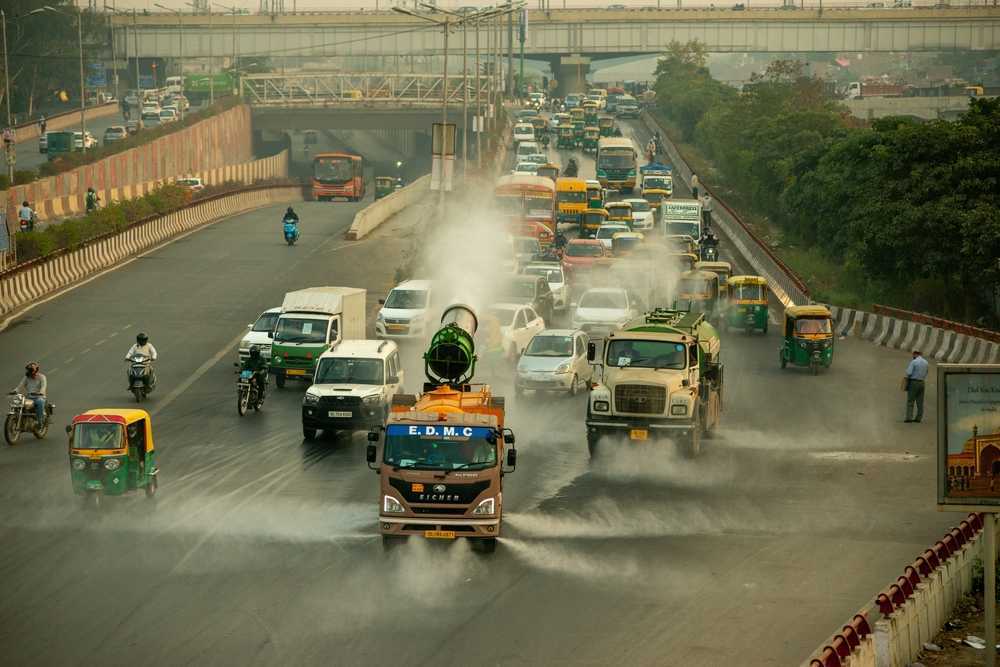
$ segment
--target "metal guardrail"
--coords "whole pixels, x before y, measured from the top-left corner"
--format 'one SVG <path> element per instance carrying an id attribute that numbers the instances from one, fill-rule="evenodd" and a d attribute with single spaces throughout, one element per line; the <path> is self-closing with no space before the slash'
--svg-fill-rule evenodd
<path id="1" fill-rule="evenodd" d="M 429 74 L 332 73 L 285 75 L 263 74 L 247 75 L 241 78 L 240 93 L 244 100 L 252 106 L 299 107 L 303 106 L 346 107 L 390 106 L 396 108 L 417 107 L 429 108 L 441 106 L 444 95 L 444 76 Z M 462 104 L 467 93 L 470 105 L 476 100 L 476 78 L 456 75 L 447 78 L 447 102 L 449 106 Z M 480 99 L 486 100 L 489 87 L 489 78 L 480 78 Z"/>

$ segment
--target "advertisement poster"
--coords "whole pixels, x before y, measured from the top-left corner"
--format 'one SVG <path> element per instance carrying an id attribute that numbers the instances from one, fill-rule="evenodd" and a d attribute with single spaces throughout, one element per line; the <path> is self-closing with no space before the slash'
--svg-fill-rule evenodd
<path id="1" fill-rule="evenodd" d="M 1000 506 L 1000 365 L 973 365 L 939 364 L 938 370 L 938 503 L 944 505 L 981 506 L 985 505 Z"/>

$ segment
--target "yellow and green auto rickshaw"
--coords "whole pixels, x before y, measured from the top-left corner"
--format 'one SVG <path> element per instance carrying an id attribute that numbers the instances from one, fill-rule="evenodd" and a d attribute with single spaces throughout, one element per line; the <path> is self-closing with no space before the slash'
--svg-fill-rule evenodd
<path id="1" fill-rule="evenodd" d="M 584 127 L 583 146 L 583 150 L 585 153 L 596 154 L 598 146 L 598 142 L 600 137 L 600 132 L 598 127 L 594 126 Z"/>
<path id="2" fill-rule="evenodd" d="M 576 145 L 574 128 L 571 123 L 568 125 L 560 125 L 557 141 L 557 148 L 562 149 L 573 149 Z"/>
<path id="3" fill-rule="evenodd" d="M 94 409 L 76 416 L 66 428 L 69 438 L 69 453 L 71 480 L 74 492 L 84 497 L 87 503 L 95 507 L 100 506 L 104 496 L 117 496 L 132 490 L 143 489 L 147 497 L 153 497 L 157 488 L 158 470 L 155 460 L 154 444 L 150 416 L 146 411 L 137 409 Z"/>
<path id="4" fill-rule="evenodd" d="M 543 117 L 539 116 L 532 119 L 531 123 L 533 127 L 536 140 L 541 141 L 543 135 L 548 132 L 548 121 Z"/>
<path id="5" fill-rule="evenodd" d="M 719 295 L 719 275 L 713 272 L 695 269 L 681 274 L 677 284 L 677 300 L 689 302 L 688 310 L 703 313 L 707 319 L 714 322 L 718 320 L 721 312 L 721 307 Z"/>
<path id="6" fill-rule="evenodd" d="M 641 232 L 618 232 L 612 235 L 612 255 L 616 258 L 620 258 L 628 256 L 639 246 L 641 245 L 645 237 Z"/>
<path id="7" fill-rule="evenodd" d="M 603 190 L 599 182 L 595 180 L 586 180 L 588 208 L 595 209 L 602 209 L 604 204 Z"/>
<path id="8" fill-rule="evenodd" d="M 580 238 L 594 238 L 600 226 L 607 221 L 609 215 L 608 211 L 602 208 L 589 208 L 581 215 L 580 228 Z"/>
<path id="9" fill-rule="evenodd" d="M 554 115 L 550 124 L 550 130 L 554 133 L 558 133 L 559 128 L 571 125 L 572 119 L 571 115 L 568 113 L 561 112 Z"/>
<path id="10" fill-rule="evenodd" d="M 779 349 L 779 358 L 781 369 L 789 365 L 809 367 L 814 375 L 818 374 L 820 367 L 829 368 L 832 363 L 834 342 L 832 319 L 830 311 L 823 305 L 788 306 L 785 311 L 785 320 L 782 345 Z"/>
<path id="11" fill-rule="evenodd" d="M 551 163 L 547 163 L 537 167 L 536 174 L 539 176 L 549 178 L 555 183 L 559 177 L 560 173 L 560 168 L 558 165 Z"/>
<path id="12" fill-rule="evenodd" d="M 375 176 L 375 200 L 379 199 L 393 193 L 395 190 L 396 180 L 394 177 L 386 176 Z"/>
<path id="13" fill-rule="evenodd" d="M 574 120 L 573 126 L 575 145 L 579 146 L 582 145 L 585 130 L 585 126 L 586 126 L 584 121 L 578 121 Z"/>
<path id="14" fill-rule="evenodd" d="M 727 281 L 729 297 L 725 320 L 725 326 L 733 329 L 744 329 L 748 335 L 759 329 L 765 335 L 768 330 L 768 288 L 766 279 L 760 276 L 752 275 L 730 276 Z"/>
<path id="15" fill-rule="evenodd" d="M 598 126 L 599 118 L 599 110 L 596 104 L 592 104 L 583 106 L 584 112 L 584 121 L 589 126 Z"/>
<path id="16" fill-rule="evenodd" d="M 598 119 L 598 125 L 601 137 L 606 137 L 613 136 L 615 123 L 613 117 L 602 117 Z"/>
<path id="17" fill-rule="evenodd" d="M 623 201 L 614 201 L 605 203 L 605 209 L 608 213 L 608 220 L 622 223 L 627 225 L 631 230 L 633 222 L 632 211 L 632 206 L 629 202 Z"/>
<path id="18" fill-rule="evenodd" d="M 672 251 L 668 248 L 668 252 L 666 256 L 670 265 L 682 273 L 693 271 L 698 260 L 696 255 L 689 253 Z"/>
<path id="19" fill-rule="evenodd" d="M 577 122 L 581 123 L 585 123 L 585 111 L 580 107 L 576 107 L 571 109 L 570 108 L 571 124 L 575 126 Z"/>
<path id="20" fill-rule="evenodd" d="M 724 310 L 728 299 L 728 280 L 733 273 L 732 266 L 729 262 L 721 261 L 700 261 L 695 264 L 697 269 L 716 273 L 719 277 L 719 287 L 721 306 L 721 310 Z"/>

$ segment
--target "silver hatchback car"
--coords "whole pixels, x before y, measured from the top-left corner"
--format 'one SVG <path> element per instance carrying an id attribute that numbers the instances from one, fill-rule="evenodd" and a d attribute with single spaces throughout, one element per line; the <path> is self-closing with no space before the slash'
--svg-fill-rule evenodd
<path id="1" fill-rule="evenodd" d="M 593 376 L 593 367 L 588 363 L 587 356 L 588 337 L 583 331 L 570 329 L 545 329 L 534 336 L 526 347 L 517 364 L 515 383 L 515 395 L 522 395 L 525 390 L 567 393 L 572 396 L 588 388 Z"/>

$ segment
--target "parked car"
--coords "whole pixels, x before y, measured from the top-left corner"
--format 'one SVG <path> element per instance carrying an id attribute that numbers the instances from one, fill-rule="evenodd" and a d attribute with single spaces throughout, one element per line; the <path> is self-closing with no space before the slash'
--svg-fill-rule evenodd
<path id="1" fill-rule="evenodd" d="M 544 329 L 545 325 L 544 321 L 531 307 L 515 303 L 493 303 L 487 310 L 488 314 L 499 322 L 502 348 L 504 355 L 512 361 L 517 359 L 533 337 Z"/>
<path id="2" fill-rule="evenodd" d="M 192 192 L 197 192 L 204 189 L 204 185 L 201 179 L 197 177 L 190 176 L 177 179 L 175 182 L 176 185 L 186 188 Z"/>
<path id="3" fill-rule="evenodd" d="M 123 140 L 128 137 L 128 129 L 124 126 L 111 126 L 106 129 L 103 135 L 103 142 L 105 145 Z"/>
<path id="4" fill-rule="evenodd" d="M 593 367 L 588 363 L 587 350 L 588 337 L 583 331 L 567 329 L 546 329 L 533 337 L 525 349 L 518 362 L 515 380 L 515 394 L 520 395 L 526 390 L 554 392 L 564 392 L 572 396 L 581 390 L 588 388 L 593 376 Z"/>

